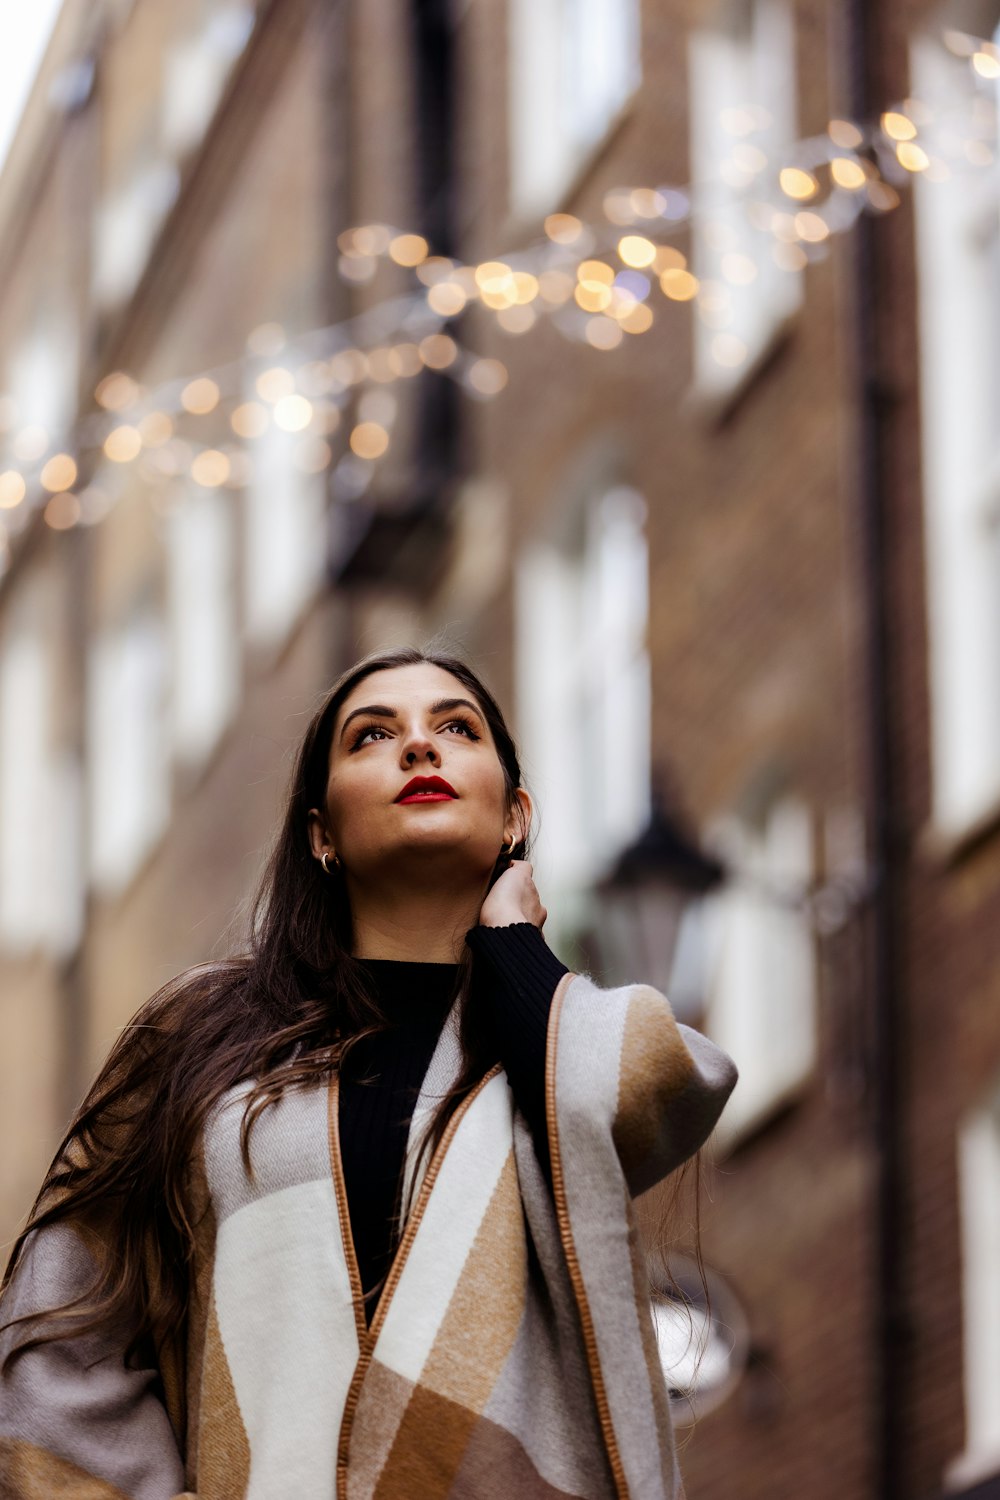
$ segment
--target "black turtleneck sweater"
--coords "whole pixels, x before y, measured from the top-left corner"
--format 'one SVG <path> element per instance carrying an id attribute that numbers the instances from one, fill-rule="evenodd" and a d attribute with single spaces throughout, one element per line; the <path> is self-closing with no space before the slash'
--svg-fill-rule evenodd
<path id="1" fill-rule="evenodd" d="M 393 1231 L 410 1118 L 454 991 L 458 964 L 365 959 L 360 961 L 374 981 L 390 1029 L 362 1039 L 348 1055 L 341 1074 L 339 1120 L 341 1151 L 353 1242 L 365 1299 L 366 1318 L 370 1323 L 395 1247 Z M 545 1048 L 550 1005 L 557 982 L 567 970 L 548 947 L 539 928 L 527 922 L 496 928 L 476 926 L 465 935 L 474 955 L 472 990 L 492 1025 L 495 1053 L 502 1063 L 516 1101 L 531 1127 L 537 1155 L 547 1176 L 550 1170 L 545 1115 Z"/>

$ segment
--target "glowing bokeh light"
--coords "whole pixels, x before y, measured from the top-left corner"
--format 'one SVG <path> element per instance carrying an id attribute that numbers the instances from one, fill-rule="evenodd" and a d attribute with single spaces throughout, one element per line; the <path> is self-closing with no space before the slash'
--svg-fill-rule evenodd
<path id="1" fill-rule="evenodd" d="M 70 489 L 75 484 L 78 473 L 78 467 L 72 456 L 66 453 L 57 453 L 48 460 L 42 469 L 40 479 L 42 486 L 51 493 L 59 493 Z"/>
<path id="2" fill-rule="evenodd" d="M 653 264 L 656 257 L 656 246 L 647 237 L 636 235 L 625 236 L 619 241 L 617 249 L 619 257 L 625 265 L 636 268 L 642 268 Z"/>
<path id="3" fill-rule="evenodd" d="M 285 397 L 295 392 L 295 380 L 290 370 L 282 366 L 275 366 L 260 372 L 255 382 L 255 389 L 261 398 L 272 406 Z"/>
<path id="4" fill-rule="evenodd" d="M 297 445 L 293 453 L 293 462 L 300 471 L 311 474 L 319 473 L 326 469 L 332 461 L 332 449 L 324 439 L 319 437 L 311 437 L 305 439 Z"/>
<path id="5" fill-rule="evenodd" d="M 180 403 L 186 412 L 196 415 L 204 415 L 210 413 L 218 404 L 220 397 L 219 387 L 213 379 L 203 376 L 192 380 L 185 385 L 180 394 Z"/>
<path id="6" fill-rule="evenodd" d="M 554 213 L 547 216 L 544 221 L 544 233 L 554 242 L 560 244 L 571 244 L 579 237 L 583 227 L 581 221 L 576 217 L 567 213 Z"/>
<path id="7" fill-rule="evenodd" d="M 389 445 L 389 435 L 385 428 L 375 422 L 360 422 L 350 433 L 350 447 L 354 454 L 363 459 L 375 459 L 384 454 Z"/>
<path id="8" fill-rule="evenodd" d="M 894 141 L 903 142 L 913 140 L 917 133 L 917 128 L 913 121 L 905 115 L 897 111 L 886 111 L 881 118 L 881 123 L 884 133 Z"/>
<path id="9" fill-rule="evenodd" d="M 993 51 L 982 49 L 974 53 L 972 59 L 972 65 L 979 76 L 987 80 L 993 81 L 1000 78 L 1000 57 Z"/>
<path id="10" fill-rule="evenodd" d="M 913 173 L 925 172 L 930 165 L 930 159 L 926 151 L 913 141 L 900 141 L 896 147 L 896 154 L 901 166 L 906 170 Z"/>
<path id="11" fill-rule="evenodd" d="M 427 240 L 419 234 L 406 233 L 396 236 L 389 242 L 388 251 L 391 259 L 401 266 L 413 269 L 427 258 L 429 247 Z"/>
<path id="12" fill-rule="evenodd" d="M 442 370 L 453 364 L 458 355 L 458 347 L 454 340 L 447 335 L 441 334 L 432 334 L 424 338 L 419 345 L 419 352 L 424 365 L 434 370 Z"/>
<path id="13" fill-rule="evenodd" d="M 814 175 L 810 172 L 804 169 L 796 167 L 786 167 L 780 171 L 779 180 L 782 191 L 789 197 L 798 200 L 808 200 L 816 195 L 819 185 Z"/>
<path id="14" fill-rule="evenodd" d="M 664 294 L 671 300 L 679 302 L 689 302 L 697 295 L 699 288 L 699 281 L 689 270 L 678 268 L 668 268 L 660 278 L 660 287 Z"/>
<path id="15" fill-rule="evenodd" d="M 230 476 L 231 464 L 229 456 L 218 449 L 205 449 L 196 455 L 191 464 L 191 477 L 199 485 L 206 488 L 215 488 L 225 483 Z"/>
<path id="16" fill-rule="evenodd" d="M 648 331 L 654 320 L 654 315 L 651 308 L 644 303 L 638 303 L 623 317 L 619 320 L 621 328 L 630 335 L 639 335 Z"/>
<path id="17" fill-rule="evenodd" d="M 126 409 L 138 399 L 139 389 L 135 380 L 125 372 L 117 371 L 106 375 L 98 384 L 95 391 L 95 398 L 100 405 L 107 410 L 116 412 Z"/>
<path id="18" fill-rule="evenodd" d="M 494 396 L 504 389 L 508 382 L 508 371 L 501 361 L 489 358 L 482 358 L 475 361 L 468 370 L 466 376 L 469 386 L 478 394 L 485 396 Z"/>
<path id="19" fill-rule="evenodd" d="M 145 414 L 138 423 L 138 428 L 143 444 L 148 447 L 155 448 L 161 446 L 173 436 L 174 426 L 172 419 L 165 411 L 154 410 Z"/>
<path id="20" fill-rule="evenodd" d="M 428 290 L 427 295 L 428 306 L 441 317 L 453 317 L 461 313 L 466 305 L 468 299 L 464 290 L 455 282 L 451 280 L 437 283 Z"/>
<path id="21" fill-rule="evenodd" d="M 256 326 L 247 337 L 246 346 L 249 353 L 259 357 L 270 358 L 279 353 L 286 343 L 286 334 L 281 324 L 273 321 Z"/>
<path id="22" fill-rule="evenodd" d="M 852 122 L 840 119 L 834 119 L 829 123 L 828 134 L 835 145 L 845 150 L 855 150 L 863 144 L 863 134 Z"/>
<path id="23" fill-rule="evenodd" d="M 519 335 L 529 332 L 535 325 L 537 321 L 537 316 L 533 308 L 529 306 L 515 305 L 509 308 L 500 310 L 497 315 L 497 322 L 508 334 Z"/>
<path id="24" fill-rule="evenodd" d="M 867 175 L 864 169 L 858 161 L 845 157 L 838 157 L 833 159 L 830 165 L 831 176 L 835 184 L 844 189 L 853 190 L 862 188 L 867 180 Z"/>
<path id="25" fill-rule="evenodd" d="M 820 214 L 808 210 L 796 213 L 794 221 L 797 234 L 799 238 L 810 243 L 820 243 L 829 238 L 831 232 L 829 224 Z"/>
<path id="26" fill-rule="evenodd" d="M 81 517 L 81 507 L 78 497 L 73 494 L 61 492 L 53 495 L 46 505 L 43 514 L 45 523 L 54 530 L 66 530 L 76 525 Z"/>
<path id="27" fill-rule="evenodd" d="M 275 424 L 284 431 L 291 433 L 303 431 L 311 423 L 313 412 L 312 403 L 304 396 L 297 394 L 291 394 L 281 398 L 274 406 L 273 415 Z"/>
<path id="28" fill-rule="evenodd" d="M 597 350 L 609 351 L 619 346 L 623 340 L 622 330 L 618 323 L 608 317 L 598 316 L 589 319 L 585 327 L 585 336 L 588 343 Z"/>
<path id="29" fill-rule="evenodd" d="M 142 447 L 142 440 L 140 432 L 134 425 L 123 424 L 116 427 L 106 436 L 103 446 L 103 451 L 108 459 L 117 463 L 129 463 L 137 457 Z"/>
<path id="30" fill-rule="evenodd" d="M 17 470 L 8 470 L 0 473 L 0 509 L 12 509 L 19 505 L 26 495 L 26 485 L 23 477 Z"/>
<path id="31" fill-rule="evenodd" d="M 266 408 L 260 402 L 250 400 L 241 404 L 234 409 L 230 417 L 230 424 L 234 432 L 242 438 L 253 439 L 262 435 L 269 426 L 270 418 Z"/>

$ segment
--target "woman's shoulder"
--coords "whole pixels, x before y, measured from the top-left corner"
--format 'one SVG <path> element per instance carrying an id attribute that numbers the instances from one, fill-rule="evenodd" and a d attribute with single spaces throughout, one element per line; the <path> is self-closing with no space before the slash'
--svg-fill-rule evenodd
<path id="1" fill-rule="evenodd" d="M 200 1029 L 212 1014 L 234 998 L 249 976 L 250 957 L 238 956 L 196 962 L 177 972 L 144 999 L 122 1027 L 118 1042 L 128 1038 L 137 1041 L 143 1032 L 152 1042 L 157 1035 L 183 1033 L 190 1025 Z M 117 1049 L 112 1047 L 111 1058 Z"/>

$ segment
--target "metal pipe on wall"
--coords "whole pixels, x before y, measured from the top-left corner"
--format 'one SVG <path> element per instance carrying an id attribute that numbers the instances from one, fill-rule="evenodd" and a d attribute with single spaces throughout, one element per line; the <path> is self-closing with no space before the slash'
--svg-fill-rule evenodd
<path id="1" fill-rule="evenodd" d="M 901 1500 L 904 1490 L 901 1462 L 905 1414 L 905 1359 L 909 1325 L 902 1276 L 902 1213 L 905 1173 L 900 1105 L 903 1028 L 897 926 L 901 850 L 898 806 L 893 767 L 893 685 L 884 443 L 887 394 L 882 374 L 878 324 L 878 287 L 882 269 L 878 238 L 882 227 L 873 216 L 861 215 L 851 238 L 851 375 L 856 393 L 855 417 L 858 446 L 855 474 L 863 628 L 865 720 L 863 753 L 873 882 L 867 936 L 871 1016 L 869 1078 L 873 1089 L 871 1123 L 875 1153 L 874 1238 L 874 1329 L 873 1471 L 879 1500 Z M 874 0 L 844 0 L 840 16 L 849 118 L 867 121 L 875 111 L 878 7 Z"/>

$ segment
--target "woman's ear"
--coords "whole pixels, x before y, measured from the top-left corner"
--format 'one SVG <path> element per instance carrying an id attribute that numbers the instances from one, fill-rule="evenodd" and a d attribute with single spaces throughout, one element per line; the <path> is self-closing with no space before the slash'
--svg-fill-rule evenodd
<path id="1" fill-rule="evenodd" d="M 526 838 L 530 829 L 533 813 L 533 805 L 529 793 L 523 788 L 519 787 L 515 791 L 516 806 L 511 811 L 516 823 L 514 829 L 516 841 L 521 842 Z"/>
<path id="2" fill-rule="evenodd" d="M 307 815 L 307 821 L 310 843 L 314 857 L 320 858 L 325 848 L 330 847 L 331 841 L 322 816 L 317 809 L 311 808 Z"/>

